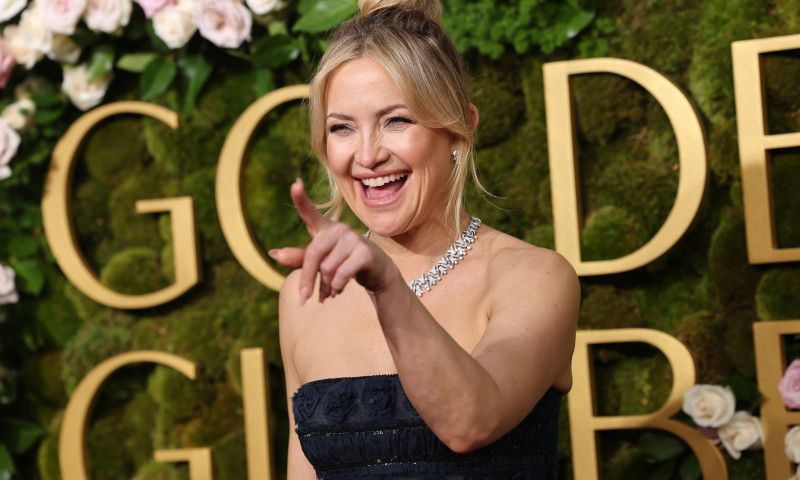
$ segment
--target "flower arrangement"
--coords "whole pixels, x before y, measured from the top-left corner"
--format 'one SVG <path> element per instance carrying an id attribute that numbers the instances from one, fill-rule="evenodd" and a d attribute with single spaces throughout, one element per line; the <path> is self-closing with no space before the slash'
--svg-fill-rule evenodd
<path id="1" fill-rule="evenodd" d="M 800 408 L 800 359 L 795 359 L 790 363 L 778 385 L 778 389 L 784 404 L 788 409 L 796 410 Z M 800 426 L 793 426 L 789 431 L 784 438 L 785 448 L 785 452 L 789 460 L 800 465 Z M 800 480 L 800 466 L 799 465 L 796 474 L 789 480 Z"/>
<path id="2" fill-rule="evenodd" d="M 733 459 L 739 460 L 743 451 L 750 450 L 756 450 L 763 447 L 763 431 L 760 419 L 743 410 L 735 411 L 736 400 L 732 390 L 728 387 L 717 385 L 699 384 L 692 387 L 684 393 L 682 408 L 685 414 L 689 415 L 704 435 L 716 444 L 721 445 Z"/>

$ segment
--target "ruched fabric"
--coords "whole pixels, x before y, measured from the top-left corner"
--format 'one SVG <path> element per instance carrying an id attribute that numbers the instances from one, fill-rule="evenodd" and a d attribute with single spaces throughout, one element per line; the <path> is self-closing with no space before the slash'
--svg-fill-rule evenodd
<path id="1" fill-rule="evenodd" d="M 555 480 L 557 476 L 558 417 L 561 403 L 561 393 L 551 388 L 525 419 L 506 435 L 490 445 L 466 454 L 455 453 L 440 441 L 422 420 L 407 398 L 397 375 L 379 375 L 362 377 L 326 379 L 303 384 L 293 396 L 292 405 L 298 435 L 303 451 L 320 479 L 436 479 L 459 480 L 495 479 L 514 480 Z"/>

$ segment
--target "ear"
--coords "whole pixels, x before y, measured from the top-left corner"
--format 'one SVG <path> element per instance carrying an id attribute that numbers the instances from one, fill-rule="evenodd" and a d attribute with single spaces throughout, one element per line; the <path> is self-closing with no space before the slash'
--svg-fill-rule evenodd
<path id="1" fill-rule="evenodd" d="M 480 117 L 479 112 L 477 108 L 474 104 L 470 103 L 469 105 L 470 115 L 471 113 L 472 127 L 473 133 L 476 131 L 478 126 Z"/>

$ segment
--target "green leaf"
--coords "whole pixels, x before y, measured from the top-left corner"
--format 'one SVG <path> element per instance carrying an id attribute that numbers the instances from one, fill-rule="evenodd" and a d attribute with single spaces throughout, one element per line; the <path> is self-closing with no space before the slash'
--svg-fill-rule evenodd
<path id="1" fill-rule="evenodd" d="M 5 445 L 0 442 L 0 475 L 3 475 L 7 473 L 16 473 L 13 461 L 9 452 Z"/>
<path id="2" fill-rule="evenodd" d="M 573 5 L 562 5 L 555 19 L 554 17 L 552 28 L 562 40 L 570 39 L 575 37 L 593 21 L 596 15 L 596 8 L 594 4 L 583 6 L 577 4 L 577 2 L 569 2 Z"/>
<path id="3" fill-rule="evenodd" d="M 113 69 L 115 53 L 113 47 L 109 45 L 101 45 L 95 49 L 88 63 L 87 70 L 87 82 L 91 83 L 97 78 L 109 72 Z"/>
<path id="4" fill-rule="evenodd" d="M 701 478 L 702 472 L 698 459 L 692 454 L 685 457 L 681 462 L 679 466 L 679 473 L 681 480 L 698 480 Z"/>
<path id="5" fill-rule="evenodd" d="M 34 120 L 37 125 L 47 125 L 51 124 L 57 120 L 63 115 L 66 110 L 65 105 L 62 105 L 55 109 L 45 109 L 37 110 L 34 114 Z"/>
<path id="6" fill-rule="evenodd" d="M 297 12 L 302 15 L 306 14 L 314 7 L 317 0 L 300 0 L 297 7 Z"/>
<path id="7" fill-rule="evenodd" d="M 683 453 L 687 448 L 685 444 L 674 436 L 667 434 L 655 433 L 647 432 L 641 436 L 637 444 L 640 451 L 650 460 L 655 462 L 659 462 L 674 458 Z"/>
<path id="8" fill-rule="evenodd" d="M 142 100 L 150 100 L 163 93 L 168 89 L 175 77 L 177 69 L 176 65 L 174 61 L 156 57 L 146 66 L 140 78 L 140 87 L 142 94 Z"/>
<path id="9" fill-rule="evenodd" d="M 275 68 L 288 63 L 297 58 L 300 54 L 300 50 L 294 39 L 287 35 L 278 35 L 274 36 L 267 36 L 255 43 L 252 47 L 252 62 L 261 67 Z"/>
<path id="10" fill-rule="evenodd" d="M 267 69 L 260 69 L 256 71 L 256 94 L 258 98 L 262 97 L 274 89 L 274 85 L 273 76 L 271 70 Z"/>
<path id="11" fill-rule="evenodd" d="M 283 34 L 288 34 L 288 28 L 285 22 L 276 20 L 271 22 L 267 26 L 269 34 L 273 36 Z"/>
<path id="12" fill-rule="evenodd" d="M 671 459 L 659 464 L 650 474 L 651 475 L 647 476 L 648 480 L 671 480 L 677 463 L 677 459 Z"/>
<path id="13" fill-rule="evenodd" d="M 185 103 L 191 107 L 195 106 L 197 97 L 213 71 L 213 65 L 201 55 L 187 55 L 178 59 L 178 65 L 179 65 L 183 76 L 186 81 Z"/>
<path id="14" fill-rule="evenodd" d="M 64 103 L 64 97 L 61 92 L 51 91 L 42 91 L 31 94 L 31 97 L 34 103 L 37 107 L 37 109 L 43 109 L 65 104 Z"/>
<path id="15" fill-rule="evenodd" d="M 11 264 L 20 280 L 16 283 L 20 291 L 37 296 L 41 291 L 44 285 L 44 276 L 42 271 L 39 266 L 38 262 L 34 260 L 23 260 L 21 261 L 12 259 Z"/>
<path id="16" fill-rule="evenodd" d="M 15 455 L 19 455 L 25 452 L 31 448 L 41 436 L 43 432 L 42 428 L 37 424 L 29 421 L 15 418 L 0 418 L 0 446 L 5 445 L 9 452 Z"/>
<path id="17" fill-rule="evenodd" d="M 131 53 L 122 55 L 117 61 L 116 67 L 122 70 L 137 73 L 143 72 L 146 67 L 156 56 L 156 54 L 151 52 L 141 52 L 137 53 Z"/>
<path id="18" fill-rule="evenodd" d="M 302 31 L 310 33 L 322 32 L 331 29 L 355 14 L 357 5 L 357 0 L 317 0 L 311 5 L 307 5 L 303 2 L 303 11 L 301 16 L 293 27 L 292 31 Z"/>
<path id="19" fill-rule="evenodd" d="M 9 254 L 14 257 L 21 258 L 29 256 L 33 254 L 37 251 L 39 242 L 35 237 L 24 235 L 16 235 L 9 240 L 8 245 Z"/>

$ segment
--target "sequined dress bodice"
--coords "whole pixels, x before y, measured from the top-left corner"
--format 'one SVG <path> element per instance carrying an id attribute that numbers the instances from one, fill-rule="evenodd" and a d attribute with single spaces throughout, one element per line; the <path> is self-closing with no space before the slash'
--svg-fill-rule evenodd
<path id="1" fill-rule="evenodd" d="M 514 480 L 553 480 L 557 479 L 558 455 L 557 451 L 558 423 L 561 394 L 551 388 L 525 419 L 506 435 L 490 445 L 466 454 L 455 453 L 440 441 L 423 421 L 407 398 L 397 375 L 374 376 L 318 380 L 302 385 L 291 399 L 296 429 L 303 451 L 320 479 L 436 479 L 459 480 L 495 479 Z"/>

